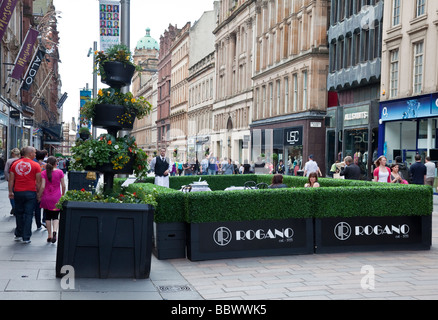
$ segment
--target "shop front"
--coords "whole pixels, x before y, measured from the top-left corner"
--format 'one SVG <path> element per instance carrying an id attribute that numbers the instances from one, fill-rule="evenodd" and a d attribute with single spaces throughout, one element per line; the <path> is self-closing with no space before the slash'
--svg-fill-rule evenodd
<path id="1" fill-rule="evenodd" d="M 328 169 L 337 161 L 342 162 L 346 156 L 351 156 L 355 164 L 359 166 L 361 170 L 363 180 L 371 180 L 372 176 L 373 162 L 373 154 L 377 147 L 377 140 L 376 138 L 378 133 L 377 120 L 374 114 L 378 114 L 378 103 L 371 103 L 347 105 L 328 109 L 327 113 L 326 124 L 327 128 L 326 135 L 327 154 L 326 155 Z"/>
<path id="2" fill-rule="evenodd" d="M 389 165 L 395 161 L 395 157 L 400 156 L 408 167 L 415 162 L 414 158 L 417 153 L 421 155 L 423 159 L 427 156 L 431 156 L 433 161 L 438 161 L 438 144 L 436 139 L 438 114 L 438 93 L 419 96 L 380 103 L 379 139 L 378 154 L 387 156 Z"/>
<path id="3" fill-rule="evenodd" d="M 309 155 L 313 154 L 315 160 L 318 164 L 324 177 L 326 169 L 324 164 L 325 146 L 325 127 L 323 117 L 316 117 L 315 117 L 286 122 L 262 125 L 253 124 L 251 130 L 252 158 L 255 163 L 260 162 L 266 163 L 268 167 L 276 165 L 281 159 L 285 166 L 286 174 L 291 175 L 296 175 L 301 173 Z"/>

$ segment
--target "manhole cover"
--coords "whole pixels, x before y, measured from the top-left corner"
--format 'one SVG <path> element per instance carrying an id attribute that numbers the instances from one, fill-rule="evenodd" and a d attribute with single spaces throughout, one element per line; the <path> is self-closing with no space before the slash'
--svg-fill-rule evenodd
<path id="1" fill-rule="evenodd" d="M 187 285 L 168 285 L 164 286 L 158 286 L 158 290 L 161 292 L 181 292 L 192 291 L 191 287 Z"/>

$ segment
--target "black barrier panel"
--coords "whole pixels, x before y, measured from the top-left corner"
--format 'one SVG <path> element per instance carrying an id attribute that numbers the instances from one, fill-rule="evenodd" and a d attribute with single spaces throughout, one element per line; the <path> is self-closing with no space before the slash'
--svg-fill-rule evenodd
<path id="1" fill-rule="evenodd" d="M 366 217 L 344 218 L 333 218 L 315 219 L 315 253 L 321 253 L 351 251 L 394 250 L 425 250 L 430 249 L 431 243 L 431 216 L 402 216 L 400 217 Z"/>
<path id="2" fill-rule="evenodd" d="M 313 223 L 312 219 L 286 219 L 282 220 L 271 220 L 219 222 L 192 224 L 188 224 L 188 258 L 193 261 L 200 260 L 246 257 L 301 254 L 308 254 L 313 253 Z"/>

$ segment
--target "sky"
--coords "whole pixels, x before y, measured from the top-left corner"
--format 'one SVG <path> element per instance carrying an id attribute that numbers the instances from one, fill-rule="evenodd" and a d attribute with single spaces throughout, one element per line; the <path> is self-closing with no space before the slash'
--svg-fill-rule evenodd
<path id="1" fill-rule="evenodd" d="M 61 62 L 59 68 L 62 84 L 61 93 L 68 92 L 68 97 L 63 106 L 63 122 L 70 122 L 73 116 L 77 120 L 79 112 L 80 96 L 80 90 L 86 87 L 87 82 L 91 91 L 93 84 L 93 56 L 87 57 L 90 48 L 93 48 L 93 44 L 96 40 L 100 50 L 99 23 L 99 0 L 54 0 L 55 10 L 59 11 L 58 28 L 60 43 L 58 48 Z M 200 18 L 205 11 L 213 10 L 213 0 L 130 0 L 130 17 L 131 21 L 130 44 L 131 51 L 133 52 L 138 40 L 146 34 L 146 28 L 151 28 L 151 37 L 159 42 L 160 37 L 170 24 L 182 27 L 189 21 L 193 23 Z M 98 78 L 98 89 L 105 87 Z"/>

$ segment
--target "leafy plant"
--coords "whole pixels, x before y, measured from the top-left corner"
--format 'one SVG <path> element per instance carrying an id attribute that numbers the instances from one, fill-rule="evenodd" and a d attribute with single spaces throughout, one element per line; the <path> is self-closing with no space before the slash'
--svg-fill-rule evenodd
<path id="1" fill-rule="evenodd" d="M 102 51 L 95 51 L 95 71 L 99 75 L 104 78 L 105 77 L 104 64 L 107 62 L 120 62 L 125 63 L 131 65 L 135 67 L 138 72 L 142 70 L 140 66 L 136 65 L 133 61 L 131 53 L 129 49 L 126 45 L 118 44 L 108 48 L 106 52 Z"/>
<path id="2" fill-rule="evenodd" d="M 142 149 L 138 148 L 134 137 L 126 135 L 125 137 L 116 138 L 109 134 L 103 134 L 97 139 L 82 141 L 78 141 L 76 145 L 72 149 L 74 161 L 72 166 L 73 170 L 83 171 L 87 168 L 94 168 L 110 163 L 113 165 L 113 169 L 116 170 L 122 169 L 134 156 L 134 172 L 137 177 L 147 176 L 148 167 L 147 155 Z"/>
<path id="3" fill-rule="evenodd" d="M 60 199 L 56 205 L 57 209 L 62 209 L 62 206 L 65 201 L 82 202 L 88 202 L 119 203 L 147 204 L 149 204 L 153 206 L 157 206 L 156 197 L 157 192 L 155 190 L 149 191 L 145 191 L 141 189 L 131 192 L 124 189 L 119 193 L 103 194 L 105 193 L 93 193 L 83 189 L 79 190 L 70 190 L 65 193 Z"/>
<path id="4" fill-rule="evenodd" d="M 134 119 L 133 115 L 139 119 L 141 119 L 147 115 L 149 115 L 152 109 L 152 105 L 142 96 L 135 98 L 131 92 L 123 93 L 120 90 L 112 88 L 107 88 L 98 90 L 98 95 L 97 97 L 86 102 L 80 111 L 81 117 L 81 123 L 89 123 L 87 122 L 95 117 L 95 106 L 99 104 L 109 104 L 123 106 L 125 111 L 123 115 L 117 121 L 122 124 L 126 124 L 126 122 L 133 121 Z"/>

